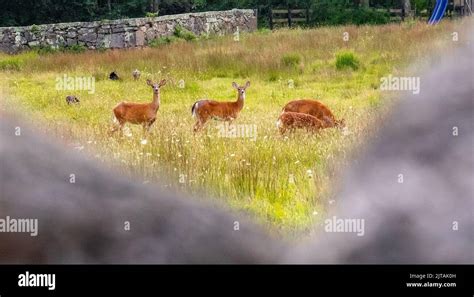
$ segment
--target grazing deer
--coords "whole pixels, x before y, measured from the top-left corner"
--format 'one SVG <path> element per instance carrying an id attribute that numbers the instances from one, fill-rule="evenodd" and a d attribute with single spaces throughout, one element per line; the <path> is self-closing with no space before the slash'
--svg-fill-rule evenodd
<path id="1" fill-rule="evenodd" d="M 225 121 L 231 121 L 237 118 L 244 105 L 244 102 L 246 94 L 246 89 L 250 86 L 250 82 L 248 80 L 244 86 L 238 86 L 234 81 L 232 85 L 238 92 L 237 96 L 237 100 L 233 102 L 220 102 L 212 100 L 200 100 L 194 103 L 191 110 L 193 115 L 197 120 L 194 126 L 194 132 L 196 132 L 203 128 L 205 124 L 209 119 L 213 119 Z"/>
<path id="2" fill-rule="evenodd" d="M 294 112 L 308 114 L 313 116 L 324 122 L 325 122 L 325 127 L 344 127 L 345 123 L 344 119 L 340 120 L 336 120 L 330 109 L 320 102 L 315 100 L 310 100 L 305 99 L 301 100 L 294 100 L 289 102 L 283 107 L 282 112 Z"/>
<path id="3" fill-rule="evenodd" d="M 277 126 L 279 129 L 282 135 L 288 130 L 294 130 L 298 128 L 303 128 L 310 132 L 317 132 L 318 130 L 326 127 L 326 123 L 311 115 L 303 113 L 289 112 L 283 112 L 279 117 L 277 122 Z"/>
<path id="4" fill-rule="evenodd" d="M 109 79 L 112 80 L 120 80 L 120 78 L 116 72 L 114 71 L 109 74 Z"/>
<path id="5" fill-rule="evenodd" d="M 112 110 L 118 123 L 118 125 L 110 132 L 112 133 L 118 130 L 122 130 L 124 125 L 128 122 L 134 124 L 139 124 L 143 125 L 144 131 L 148 132 L 151 126 L 155 121 L 157 112 L 160 106 L 160 88 L 166 84 L 166 80 L 164 79 L 157 84 L 148 79 L 147 84 L 152 87 L 153 91 L 153 101 L 150 103 L 133 103 L 121 102 Z"/>
<path id="6" fill-rule="evenodd" d="M 66 101 L 68 105 L 80 103 L 80 102 L 79 98 L 73 95 L 70 95 L 66 97 Z"/>
<path id="7" fill-rule="evenodd" d="M 135 69 L 132 73 L 132 75 L 134 79 L 134 80 L 138 80 L 139 79 L 141 74 L 139 70 L 137 69 Z"/>

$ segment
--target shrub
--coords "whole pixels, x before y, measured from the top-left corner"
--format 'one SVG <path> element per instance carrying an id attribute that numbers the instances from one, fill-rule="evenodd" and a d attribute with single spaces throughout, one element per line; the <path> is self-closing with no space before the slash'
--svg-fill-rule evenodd
<path id="1" fill-rule="evenodd" d="M 173 36 L 164 36 L 162 37 L 156 38 L 148 42 L 148 46 L 152 47 L 156 47 L 174 42 L 178 40 L 179 39 Z"/>
<path id="2" fill-rule="evenodd" d="M 163 45 L 168 44 L 179 41 L 192 41 L 197 39 L 196 35 L 190 31 L 180 26 L 176 26 L 174 32 L 172 36 L 165 36 L 157 38 L 154 39 L 149 42 L 148 41 L 148 46 L 153 47 L 157 47 Z"/>
<path id="3" fill-rule="evenodd" d="M 301 57 L 297 54 L 295 53 L 291 53 L 289 54 L 285 54 L 282 58 L 282 62 L 285 66 L 292 67 L 299 65 L 301 61 Z"/>
<path id="4" fill-rule="evenodd" d="M 192 32 L 180 26 L 176 26 L 173 34 L 175 37 L 183 39 L 187 41 L 192 41 L 197 39 L 197 36 Z"/>
<path id="5" fill-rule="evenodd" d="M 358 7 L 341 0 L 323 0 L 316 2 L 311 6 L 313 12 L 310 19 L 313 24 L 322 25 L 330 25 L 353 24 L 359 25 L 366 24 L 385 24 L 390 22 L 390 17 L 387 11 L 376 10 L 372 8 Z"/>
<path id="6" fill-rule="evenodd" d="M 159 12 L 147 12 L 146 15 L 146 17 L 151 17 L 149 18 L 157 17 L 159 14 Z"/>
<path id="7" fill-rule="evenodd" d="M 86 51 L 86 47 L 83 45 L 71 45 L 73 46 L 65 47 L 64 50 L 65 52 L 80 53 L 84 52 Z"/>
<path id="8" fill-rule="evenodd" d="M 59 48 L 57 48 L 49 46 L 34 46 L 30 48 L 35 52 L 40 55 L 43 55 L 57 53 L 59 50 Z"/>
<path id="9" fill-rule="evenodd" d="M 273 32 L 270 29 L 266 28 L 259 28 L 257 32 L 260 34 L 264 35 L 268 35 L 269 34 Z"/>
<path id="10" fill-rule="evenodd" d="M 34 24 L 30 27 L 30 32 L 34 34 L 39 32 L 40 30 L 39 26 L 38 26 Z"/>
<path id="11" fill-rule="evenodd" d="M 344 52 L 340 52 L 336 53 L 336 68 L 339 70 L 347 68 L 353 68 L 351 69 L 356 70 L 359 68 L 360 64 L 358 59 L 354 53 L 353 52 L 343 51 Z"/>

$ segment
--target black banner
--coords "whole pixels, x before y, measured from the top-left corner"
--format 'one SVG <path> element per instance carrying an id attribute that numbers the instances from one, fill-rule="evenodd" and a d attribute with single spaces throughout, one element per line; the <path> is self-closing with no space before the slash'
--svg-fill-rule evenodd
<path id="1" fill-rule="evenodd" d="M 93 294 L 118 291 L 123 294 L 135 294 L 140 291 L 157 294 L 164 294 L 168 292 L 179 293 L 189 291 L 204 293 L 214 291 L 227 295 L 233 293 L 254 291 L 258 289 L 265 293 L 289 291 L 293 295 L 299 292 L 313 292 L 313 296 L 332 294 L 357 294 L 364 293 L 393 294 L 421 296 L 474 296 L 473 266 L 469 265 L 454 266 L 448 265 L 306 265 L 299 266 L 287 265 L 234 266 L 220 265 L 211 266 L 201 265 L 194 266 L 184 265 L 166 266 L 162 265 L 0 265 L 0 297 L 19 296 L 64 296 L 82 294 L 89 296 Z"/>

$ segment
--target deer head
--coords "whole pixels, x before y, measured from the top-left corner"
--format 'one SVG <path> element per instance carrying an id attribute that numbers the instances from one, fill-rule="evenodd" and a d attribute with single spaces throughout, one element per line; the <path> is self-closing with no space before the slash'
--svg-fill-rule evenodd
<path id="1" fill-rule="evenodd" d="M 147 79 L 147 85 L 151 86 L 153 89 L 154 94 L 159 94 L 159 89 L 166 84 L 166 80 L 164 79 L 162 79 L 159 83 L 155 83 L 149 79 Z"/>
<path id="2" fill-rule="evenodd" d="M 232 84 L 233 88 L 235 88 L 238 92 L 238 99 L 244 100 L 245 99 L 246 89 L 250 86 L 250 82 L 248 80 L 244 86 L 240 86 L 236 84 L 238 83 L 233 82 Z"/>

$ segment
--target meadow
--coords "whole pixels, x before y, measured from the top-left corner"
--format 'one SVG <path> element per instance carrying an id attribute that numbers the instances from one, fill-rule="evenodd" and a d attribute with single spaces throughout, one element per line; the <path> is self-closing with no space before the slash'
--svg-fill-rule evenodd
<path id="1" fill-rule="evenodd" d="M 0 76 L 3 96 L 1 107 L 4 111 L 20 113 L 32 125 L 63 141 L 73 153 L 86 153 L 112 170 L 137 179 L 144 183 L 156 183 L 172 191 L 181 191 L 197 197 L 207 197 L 218 204 L 248 213 L 269 229 L 288 234 L 305 234 L 324 219 L 328 208 L 335 203 L 334 198 L 342 171 L 373 136 L 399 95 L 380 91 L 380 78 L 389 75 L 413 74 L 412 62 L 420 68 L 455 46 L 451 33 L 460 30 L 462 22 L 446 22 L 436 26 L 410 22 L 380 26 L 346 26 L 309 29 L 284 29 L 241 34 L 237 42 L 233 36 L 174 42 L 151 48 L 97 52 L 39 54 L 31 51 L 14 56 L 0 55 Z M 233 81 L 243 85 L 247 79 L 251 82 L 242 112 L 234 124 L 256 127 L 256 137 L 223 137 L 219 133 L 220 122 L 211 122 L 205 130 L 196 134 L 192 131 L 191 105 L 199 98 L 210 98 L 221 101 L 235 100 L 237 95 L 232 86 Z M 278 133 L 275 123 L 285 102 L 298 98 L 310 98 L 320 100 L 332 110 L 336 117 L 345 119 L 347 130 L 326 129 L 315 135 L 301 131 L 283 136 Z M 157 119 L 146 142 L 140 126 L 129 125 L 123 136 L 107 134 L 112 124 L 112 108 L 121 101 L 148 102 L 152 101 L 152 90 L 145 82 L 147 78 L 156 81 L 165 78 L 168 82 L 161 90 L 161 104 Z M 95 77 L 95 92 L 57 90 L 56 83 L 64 76 Z M 66 105 L 65 96 L 75 94 L 81 99 L 80 105 Z M 123 78 L 119 81 L 108 80 L 108 74 L 114 70 Z M 137 82 L 130 73 L 136 68 L 143 73 Z"/>

